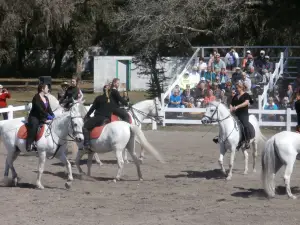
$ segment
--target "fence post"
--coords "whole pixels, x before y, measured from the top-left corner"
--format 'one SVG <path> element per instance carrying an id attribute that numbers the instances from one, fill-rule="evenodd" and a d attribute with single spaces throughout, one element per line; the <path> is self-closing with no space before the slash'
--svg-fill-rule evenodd
<path id="1" fill-rule="evenodd" d="M 289 108 L 288 107 L 286 111 L 287 121 L 286 119 L 287 123 L 286 121 L 286 127 L 287 131 L 291 131 L 291 109 Z"/>
<path id="2" fill-rule="evenodd" d="M 161 96 L 161 108 L 163 117 L 162 120 L 163 126 L 165 126 L 165 108 L 164 97 L 164 93 L 162 93 Z"/>
<path id="3" fill-rule="evenodd" d="M 9 111 L 8 112 L 8 120 L 12 120 L 13 118 L 13 107 L 14 106 L 10 105 L 7 107 Z"/>
<path id="4" fill-rule="evenodd" d="M 157 130 L 157 124 L 155 120 L 152 120 L 152 130 Z"/>
<path id="5" fill-rule="evenodd" d="M 284 54 L 285 53 L 281 52 L 280 57 L 280 70 L 279 75 L 282 75 L 284 71 L 284 67 L 283 69 L 284 65 L 283 67 L 284 61 Z"/>
<path id="6" fill-rule="evenodd" d="M 261 127 L 262 121 L 262 95 L 259 95 L 258 98 L 258 110 L 259 108 L 258 119 L 259 124 Z"/>

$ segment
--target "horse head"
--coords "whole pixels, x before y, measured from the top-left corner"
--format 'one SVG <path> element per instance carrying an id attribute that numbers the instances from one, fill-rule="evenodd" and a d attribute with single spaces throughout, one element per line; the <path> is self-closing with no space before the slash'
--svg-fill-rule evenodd
<path id="1" fill-rule="evenodd" d="M 80 101 L 75 101 L 75 99 L 69 109 L 71 121 L 69 129 L 70 129 L 70 134 L 71 132 L 73 136 L 76 141 L 76 142 L 80 142 L 84 139 L 82 130 L 84 123 L 83 119 L 85 116 L 87 112 L 86 108 L 85 107 Z"/>
<path id="2" fill-rule="evenodd" d="M 219 112 L 218 114 L 219 107 L 221 103 L 214 102 L 210 102 L 206 108 L 205 114 L 204 115 L 202 119 L 201 120 L 202 123 L 205 124 L 211 123 L 215 122 L 219 120 L 218 116 Z"/>

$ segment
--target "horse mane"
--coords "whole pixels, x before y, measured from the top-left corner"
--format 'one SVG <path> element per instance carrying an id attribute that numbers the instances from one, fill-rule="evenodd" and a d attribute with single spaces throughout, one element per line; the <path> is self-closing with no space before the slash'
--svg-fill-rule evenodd
<path id="1" fill-rule="evenodd" d="M 144 100 L 133 105 L 134 108 L 140 108 L 141 105 L 145 104 L 145 102 L 149 102 L 149 103 L 154 101 L 149 99 L 147 99 L 149 100 Z"/>

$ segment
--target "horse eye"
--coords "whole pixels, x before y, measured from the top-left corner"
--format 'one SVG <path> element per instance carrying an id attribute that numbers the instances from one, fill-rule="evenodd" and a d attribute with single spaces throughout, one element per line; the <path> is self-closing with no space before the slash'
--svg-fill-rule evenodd
<path id="1" fill-rule="evenodd" d="M 214 112 L 214 110 L 210 110 L 210 112 Z"/>

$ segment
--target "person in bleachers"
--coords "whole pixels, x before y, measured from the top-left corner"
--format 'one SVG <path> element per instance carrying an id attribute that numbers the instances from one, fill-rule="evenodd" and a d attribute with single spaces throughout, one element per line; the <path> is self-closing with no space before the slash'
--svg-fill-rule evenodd
<path id="1" fill-rule="evenodd" d="M 263 65 L 263 69 L 265 69 L 269 72 L 267 73 L 272 73 L 273 71 L 273 65 L 271 61 L 270 63 L 270 57 L 266 55 L 265 58 L 264 64 Z"/>
<path id="2" fill-rule="evenodd" d="M 212 65 L 212 71 L 216 73 L 220 72 L 222 68 L 226 68 L 226 65 L 224 61 L 220 58 L 220 54 L 219 53 L 214 57 L 216 57 Z"/>
<path id="3" fill-rule="evenodd" d="M 249 94 L 251 94 L 251 89 L 252 85 L 251 87 L 251 82 L 250 78 L 248 78 L 246 73 L 244 72 L 242 72 L 242 81 L 245 85 L 246 88 L 245 91 L 246 92 Z"/>
<path id="4" fill-rule="evenodd" d="M 220 74 L 219 73 L 220 87 L 221 89 L 225 89 L 226 84 L 229 80 L 229 78 L 227 74 L 226 75 L 226 70 L 223 68 L 222 67 Z"/>
<path id="5" fill-rule="evenodd" d="M 266 110 L 278 110 L 278 105 L 274 103 L 274 101 L 273 97 L 269 97 L 266 105 L 264 108 Z M 276 114 L 266 114 L 268 115 L 264 115 L 264 118 L 268 121 L 277 121 L 277 119 L 278 119 Z"/>
<path id="6" fill-rule="evenodd" d="M 200 77 L 204 76 L 204 74 L 207 70 L 207 66 L 208 67 L 206 62 L 205 61 L 203 57 L 200 57 L 199 60 L 199 69 Z"/>
<path id="7" fill-rule="evenodd" d="M 213 71 L 212 73 L 212 68 L 210 67 L 208 67 L 206 73 L 205 71 L 204 76 L 205 80 L 211 80 L 209 81 L 214 82 L 215 81 L 215 77 L 216 75 Z"/>
<path id="8" fill-rule="evenodd" d="M 258 71 L 260 73 L 262 73 L 262 68 L 263 70 L 266 61 L 265 60 L 265 51 L 263 50 L 260 51 L 260 56 L 258 56 L 254 62 L 254 66 L 257 72 Z"/>
<path id="9" fill-rule="evenodd" d="M 203 103 L 203 107 L 205 107 L 211 102 L 216 100 L 216 98 L 213 93 L 213 91 L 211 88 L 209 91 L 208 89 L 208 93 L 207 95 L 204 99 Z"/>
<path id="10" fill-rule="evenodd" d="M 188 84 L 185 90 L 181 96 L 181 104 L 186 108 L 193 108 L 194 106 L 194 95 L 193 97 L 192 92 L 189 85 Z"/>
<path id="11" fill-rule="evenodd" d="M 232 74 L 231 82 L 232 84 L 236 84 L 239 80 L 242 80 L 242 74 L 241 69 L 240 67 L 236 67 L 236 71 Z"/>
<path id="12" fill-rule="evenodd" d="M 170 101 L 168 107 L 173 108 L 183 108 L 183 106 L 181 104 L 181 96 L 179 94 L 179 90 L 175 89 L 173 92 L 173 93 L 170 97 Z"/>
<path id="13" fill-rule="evenodd" d="M 233 47 L 232 47 L 230 51 L 225 55 L 224 61 L 226 65 L 226 69 L 229 70 L 233 71 L 238 65 L 239 67 L 239 56 L 238 54 Z"/>
<path id="14" fill-rule="evenodd" d="M 300 133 L 300 93 L 298 92 L 296 96 L 295 108 L 297 115 L 297 121 L 296 132 Z"/>
<path id="15" fill-rule="evenodd" d="M 194 95 L 195 103 L 195 104 L 198 108 L 201 107 L 202 103 L 204 99 L 207 94 L 208 91 L 205 84 L 205 80 L 201 80 L 195 89 Z"/>
<path id="16" fill-rule="evenodd" d="M 250 54 L 252 58 L 253 58 L 251 54 L 251 51 L 249 50 L 247 50 L 246 54 L 242 61 L 242 65 L 241 66 L 243 70 L 246 70 L 246 65 L 248 61 Z"/>

